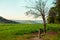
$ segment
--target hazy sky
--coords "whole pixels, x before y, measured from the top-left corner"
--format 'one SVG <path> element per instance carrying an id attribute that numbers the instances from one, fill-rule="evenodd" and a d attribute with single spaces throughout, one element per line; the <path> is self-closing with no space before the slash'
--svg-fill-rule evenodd
<path id="1" fill-rule="evenodd" d="M 23 20 L 29 20 L 34 18 L 26 16 L 25 15 L 24 13 L 29 9 L 26 9 L 24 6 L 31 4 L 25 1 L 28 1 L 26 0 L 0 0 L 0 16 L 1 16 L 5 18 L 10 19 Z M 50 5 L 53 1 L 54 0 L 48 0 L 48 3 L 49 5 L 46 6 L 50 7 Z M 31 0 L 33 1 L 35 0 Z"/>

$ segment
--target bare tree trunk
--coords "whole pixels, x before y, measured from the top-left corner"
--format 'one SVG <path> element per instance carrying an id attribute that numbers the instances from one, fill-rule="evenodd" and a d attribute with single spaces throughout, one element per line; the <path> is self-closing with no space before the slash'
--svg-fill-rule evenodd
<path id="1" fill-rule="evenodd" d="M 44 33 L 46 33 L 46 22 L 45 15 L 43 15 L 42 18 L 43 18 L 44 28 Z"/>
<path id="2" fill-rule="evenodd" d="M 44 26 L 44 34 L 46 34 L 46 24 L 45 15 L 43 13 L 42 15 Z M 38 37 L 39 38 L 41 38 L 41 34 L 42 30 L 40 29 L 39 28 Z"/>
<path id="3" fill-rule="evenodd" d="M 44 33 L 46 33 L 46 21 L 44 19 Z"/>

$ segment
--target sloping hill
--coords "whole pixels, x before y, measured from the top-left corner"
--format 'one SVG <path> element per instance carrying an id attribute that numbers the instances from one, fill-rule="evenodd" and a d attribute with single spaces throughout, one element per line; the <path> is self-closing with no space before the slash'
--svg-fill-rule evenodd
<path id="1" fill-rule="evenodd" d="M 19 23 L 11 20 L 9 20 L 4 18 L 0 16 L 0 23 Z"/>

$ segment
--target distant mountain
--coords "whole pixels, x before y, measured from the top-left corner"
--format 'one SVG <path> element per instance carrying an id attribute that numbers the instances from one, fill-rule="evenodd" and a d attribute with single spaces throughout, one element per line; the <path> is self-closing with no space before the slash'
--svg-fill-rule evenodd
<path id="1" fill-rule="evenodd" d="M 0 16 L 0 23 L 19 23 L 11 20 L 9 20 L 4 18 Z"/>
<path id="2" fill-rule="evenodd" d="M 36 24 L 43 23 L 43 21 L 41 20 L 12 20 L 20 23 L 29 24 Z"/>

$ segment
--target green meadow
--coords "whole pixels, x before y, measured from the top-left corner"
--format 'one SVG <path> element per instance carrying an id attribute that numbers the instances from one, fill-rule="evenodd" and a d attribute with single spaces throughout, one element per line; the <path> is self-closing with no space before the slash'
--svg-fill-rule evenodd
<path id="1" fill-rule="evenodd" d="M 0 40 L 23 40 L 23 38 L 27 37 L 28 38 L 32 37 L 31 34 L 37 32 L 39 32 L 37 31 L 41 28 L 43 32 L 43 24 L 7 24 L 1 23 L 0 26 Z M 55 36 L 50 40 L 57 38 L 56 40 L 59 39 L 60 40 L 59 36 L 60 38 L 59 34 L 60 36 L 59 31 L 60 33 L 60 24 L 47 24 L 47 32 L 53 31 L 58 33 L 58 36 L 55 37 Z M 24 36 L 25 35 L 27 36 Z M 18 37 L 18 38 L 17 39 L 17 37 Z M 27 39 L 26 38 L 26 40 L 27 40 Z"/>

